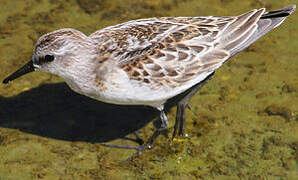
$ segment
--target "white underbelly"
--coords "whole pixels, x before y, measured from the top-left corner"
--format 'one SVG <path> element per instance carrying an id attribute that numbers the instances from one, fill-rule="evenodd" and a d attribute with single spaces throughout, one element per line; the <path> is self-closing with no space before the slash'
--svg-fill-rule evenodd
<path id="1" fill-rule="evenodd" d="M 126 73 L 122 71 L 118 71 L 110 74 L 106 80 L 104 86 L 104 90 L 98 89 L 95 94 L 92 95 L 92 97 L 100 101 L 114 104 L 127 105 L 147 105 L 155 107 L 159 107 L 168 99 L 167 94 L 167 89 L 159 89 L 153 90 L 150 86 L 140 82 L 141 81 L 130 80 Z"/>
<path id="2" fill-rule="evenodd" d="M 158 108 L 162 106 L 167 100 L 183 92 L 199 82 L 201 79 L 205 79 L 210 73 L 203 74 L 199 75 L 202 77 L 195 78 L 186 84 L 180 87 L 173 88 L 167 87 L 162 87 L 154 89 L 148 84 L 143 83 L 139 81 L 129 79 L 129 78 L 125 72 L 121 70 L 116 72 L 110 73 L 104 85 L 106 90 L 101 90 L 94 86 L 92 93 L 84 94 L 100 101 L 114 104 L 127 105 L 145 105 L 152 106 Z"/>

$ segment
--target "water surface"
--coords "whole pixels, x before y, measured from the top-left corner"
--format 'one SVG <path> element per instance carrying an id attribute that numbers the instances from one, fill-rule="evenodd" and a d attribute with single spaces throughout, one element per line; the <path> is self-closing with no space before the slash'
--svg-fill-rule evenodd
<path id="1" fill-rule="evenodd" d="M 145 152 L 131 163 L 118 165 L 120 161 L 130 156 L 135 151 L 114 149 L 103 147 L 98 143 L 105 142 L 120 144 L 134 144 L 118 138 L 137 130 L 144 139 L 149 137 L 154 129 L 150 121 L 157 116 L 156 111 L 146 107 L 127 107 L 104 104 L 74 93 L 56 76 L 40 72 L 29 74 L 7 85 L 0 85 L 0 179 L 157 179 L 298 179 L 298 50 L 298 17 L 296 12 L 279 27 L 268 34 L 246 50 L 232 59 L 216 72 L 215 76 L 191 101 L 191 110 L 187 110 L 187 132 L 190 138 L 181 138 L 170 141 L 175 115 L 175 108 L 171 108 L 168 115 L 170 122 L 169 131 L 161 136 L 156 142 L 153 150 Z M 43 34 L 61 28 L 70 27 L 89 34 L 101 28 L 134 19 L 158 16 L 176 16 L 235 15 L 243 13 L 251 9 L 265 7 L 269 10 L 278 9 L 290 4 L 296 4 L 297 0 L 252 0 L 248 1 L 226 0 L 132 0 L 128 1 L 118 0 L 70 0 L 66 1 L 50 0 L 19 0 L 15 1 L 4 0 L 0 2 L 0 80 L 30 60 L 35 41 Z"/>

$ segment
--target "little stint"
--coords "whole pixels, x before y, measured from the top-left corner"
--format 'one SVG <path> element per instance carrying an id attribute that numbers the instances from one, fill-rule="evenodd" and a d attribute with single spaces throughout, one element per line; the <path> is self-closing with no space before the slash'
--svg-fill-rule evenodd
<path id="1" fill-rule="evenodd" d="M 279 10 L 266 12 L 264 8 L 246 13 L 239 16 L 211 17 L 167 17 L 143 19 L 131 21 L 99 30 L 88 36 L 79 31 L 70 28 L 57 30 L 41 36 L 35 46 L 32 58 L 28 63 L 7 78 L 2 82 L 5 84 L 27 73 L 38 70 L 53 73 L 63 78 L 73 91 L 104 102 L 125 105 L 147 105 L 159 109 L 161 125 L 154 133 L 149 140 L 137 148 L 137 154 L 147 148 L 151 147 L 154 140 L 168 125 L 168 121 L 164 111 L 164 104 L 173 97 L 179 96 L 180 98 L 177 104 L 177 113 L 174 127 L 173 138 L 177 133 L 182 136 L 185 125 L 185 110 L 191 97 L 213 76 L 215 70 L 230 58 L 246 48 L 272 29 L 280 25 L 295 9 L 295 4 Z"/>

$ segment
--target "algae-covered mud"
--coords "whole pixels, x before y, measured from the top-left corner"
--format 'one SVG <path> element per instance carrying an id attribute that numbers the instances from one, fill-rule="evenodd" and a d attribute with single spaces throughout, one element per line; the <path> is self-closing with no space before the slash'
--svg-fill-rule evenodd
<path id="1" fill-rule="evenodd" d="M 296 11 L 281 26 L 273 30 L 242 53 L 234 57 L 216 72 L 215 76 L 191 101 L 191 109 L 187 111 L 187 132 L 190 137 L 170 140 L 176 111 L 175 107 L 170 108 L 168 115 L 170 122 L 169 131 L 161 135 L 156 141 L 152 150 L 147 151 L 130 163 L 118 163 L 134 154 L 133 150 L 114 149 L 101 146 L 100 143 L 105 142 L 115 144 L 135 144 L 127 138 L 134 138 L 132 132 L 137 131 L 145 140 L 153 133 L 154 127 L 151 122 L 159 115 L 156 111 L 148 107 L 118 106 L 102 103 L 74 93 L 67 87 L 59 77 L 41 72 L 34 72 L 5 85 L 0 85 L 0 179 L 156 179 L 298 179 L 298 27 L 298 15 Z M 89 34 L 101 28 L 134 19 L 158 16 L 176 16 L 237 15 L 255 8 L 265 7 L 269 10 L 278 9 L 291 4 L 297 4 L 297 0 L 251 0 L 247 1 L 229 0 L 82 0 L 60 1 L 56 0 L 0 0 L 0 81 L 30 60 L 35 41 L 43 34 L 63 27 L 71 27 Z"/>

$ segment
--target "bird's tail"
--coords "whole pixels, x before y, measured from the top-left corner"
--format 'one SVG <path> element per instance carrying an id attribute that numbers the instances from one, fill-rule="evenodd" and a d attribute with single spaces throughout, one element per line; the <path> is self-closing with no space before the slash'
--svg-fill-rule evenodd
<path id="1" fill-rule="evenodd" d="M 288 6 L 283 8 L 284 9 L 279 10 L 271 11 L 264 13 L 261 17 L 261 19 L 265 19 L 270 18 L 270 19 L 275 18 L 282 18 L 288 16 L 295 11 L 296 5 L 292 5 Z"/>
<path id="2" fill-rule="evenodd" d="M 296 7 L 296 5 L 292 5 L 285 7 L 282 9 L 273 11 L 265 12 L 259 17 L 259 20 L 256 19 L 257 23 L 257 27 L 255 31 L 242 43 L 238 46 L 232 49 L 231 50 L 230 52 L 232 56 L 236 54 L 244 49 L 253 43 L 268 32 L 273 29 L 280 25 L 286 18 L 288 16 L 295 11 Z"/>

